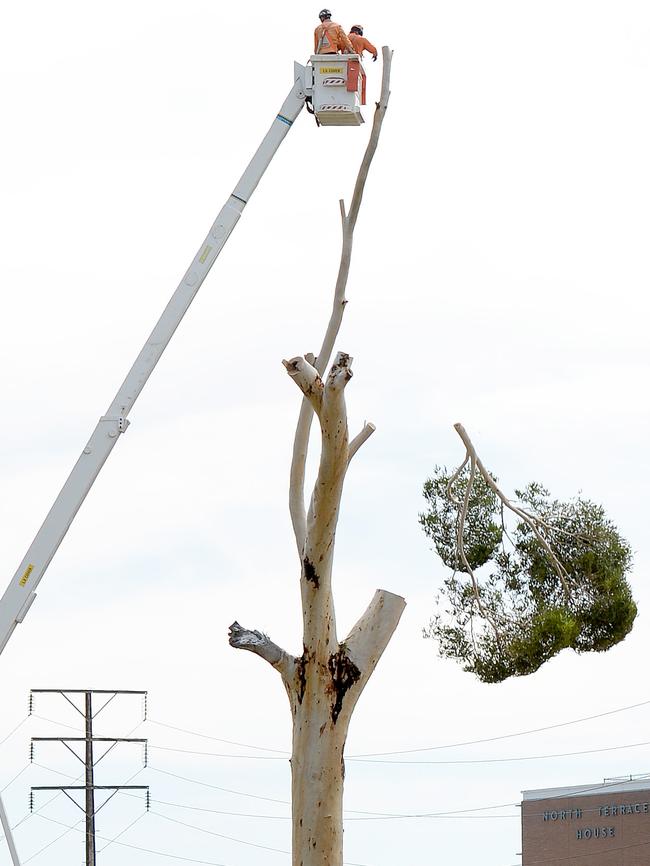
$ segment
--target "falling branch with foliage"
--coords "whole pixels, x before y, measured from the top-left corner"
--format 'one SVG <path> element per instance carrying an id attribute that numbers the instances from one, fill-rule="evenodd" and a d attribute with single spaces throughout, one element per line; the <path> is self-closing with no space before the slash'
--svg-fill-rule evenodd
<path id="1" fill-rule="evenodd" d="M 434 617 L 424 634 L 438 641 L 441 655 L 459 661 L 484 682 L 499 682 L 511 676 L 530 674 L 566 647 L 578 652 L 605 651 L 623 639 L 631 630 L 637 611 L 626 576 L 631 566 L 631 550 L 601 506 L 579 496 L 567 502 L 552 500 L 546 488 L 533 482 L 517 493 L 517 504 L 504 495 L 495 478 L 482 463 L 471 440 L 461 423 L 454 426 L 465 447 L 465 459 L 451 474 L 445 467 L 435 467 L 434 474 L 423 486 L 428 509 L 420 515 L 420 524 L 446 566 L 453 570 L 444 580 Z M 509 529 L 507 514 L 515 521 Z"/>

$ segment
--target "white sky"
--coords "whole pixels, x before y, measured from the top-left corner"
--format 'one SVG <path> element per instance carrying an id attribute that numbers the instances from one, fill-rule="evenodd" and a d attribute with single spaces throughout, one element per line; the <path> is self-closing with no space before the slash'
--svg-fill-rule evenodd
<path id="1" fill-rule="evenodd" d="M 640 0 L 405 4 L 361 0 L 333 13 L 345 26 L 360 20 L 372 42 L 395 48 L 391 103 L 357 231 L 346 318 L 337 346 L 356 357 L 348 401 L 352 431 L 370 418 L 379 430 L 355 460 L 347 482 L 337 548 L 335 587 L 341 636 L 357 618 L 378 586 L 406 596 L 408 609 L 352 720 L 348 755 L 435 746 L 536 728 L 650 700 L 644 683 L 648 652 L 647 441 L 650 125 L 648 118 L 650 7 Z M 299 396 L 280 365 L 281 358 L 316 349 L 325 325 L 338 258 L 338 197 L 348 199 L 368 129 L 318 129 L 305 113 L 295 124 L 132 414 L 131 427 L 118 445 L 40 587 L 38 601 L 2 656 L 0 739 L 23 719 L 30 687 L 149 689 L 151 719 L 245 744 L 287 750 L 291 735 L 286 699 L 276 674 L 252 655 L 229 650 L 226 627 L 236 618 L 296 652 L 300 645 L 298 571 L 286 506 L 289 458 Z M 306 60 L 319 7 L 300 2 L 220 4 L 198 1 L 33 2 L 4 4 L 1 67 L 4 124 L 0 145 L 1 565 L 8 583 L 60 486 L 290 88 L 293 59 Z M 604 657 L 565 653 L 532 677 L 482 686 L 420 638 L 444 570 L 417 525 L 421 485 L 436 463 L 455 464 L 463 455 L 451 424 L 461 419 L 506 489 L 540 479 L 560 498 L 580 491 L 603 504 L 635 549 L 634 590 L 641 609 L 633 635 Z M 132 782 L 151 785 L 153 800 L 271 818 L 228 816 L 159 804 L 120 838 L 125 843 L 226 866 L 288 865 L 290 857 L 174 825 L 159 814 L 248 842 L 289 850 L 288 807 L 184 782 L 159 770 L 277 801 L 289 798 L 286 760 L 204 757 L 152 747 L 270 756 L 148 723 L 133 735 L 150 737 L 152 767 Z M 346 808 L 391 813 L 437 812 L 519 802 L 521 789 L 599 782 L 603 777 L 650 771 L 649 746 L 588 755 L 501 763 L 386 765 L 347 761 Z M 345 861 L 370 866 L 416 863 L 503 866 L 520 863 L 520 829 L 517 817 L 459 817 L 348 822 Z M 590 722 L 505 741 L 405 756 L 423 761 L 475 761 L 599 749 L 647 741 L 650 705 Z M 0 750 L 0 788 L 25 767 L 30 736 L 63 735 L 66 729 L 32 718 Z M 4 793 L 13 823 L 26 815 L 29 785 L 64 783 L 65 778 L 31 766 Z M 97 831 L 110 839 L 141 814 L 141 804 L 121 795 L 101 812 Z M 36 816 L 15 831 L 25 861 L 65 829 Z M 83 862 L 83 837 L 72 832 L 29 862 L 59 866 Z M 125 747 L 100 766 L 103 784 L 123 782 L 138 769 L 139 755 Z M 112 845 L 98 858 L 103 866 L 183 862 Z M 127 702 L 105 714 L 103 734 L 126 735 L 139 721 L 139 707 Z M 80 766 L 61 747 L 41 746 L 38 763 L 74 775 Z M 41 700 L 38 714 L 74 726 L 74 713 L 62 700 Z M 69 826 L 82 814 L 61 797 L 42 813 Z M 370 64 L 370 97 L 376 95 L 381 69 Z M 514 807 L 476 815 L 517 815 Z M 0 866 L 11 862 L 0 842 Z"/>

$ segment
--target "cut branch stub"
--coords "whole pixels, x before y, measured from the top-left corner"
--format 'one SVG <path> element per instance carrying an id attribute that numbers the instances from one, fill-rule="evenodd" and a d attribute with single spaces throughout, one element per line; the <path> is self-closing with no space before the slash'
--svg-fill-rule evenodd
<path id="1" fill-rule="evenodd" d="M 250 649 L 254 651 L 269 640 L 267 635 L 257 630 L 250 630 L 243 628 L 236 620 L 229 628 L 229 644 L 235 648 Z"/>
<path id="2" fill-rule="evenodd" d="M 245 629 L 236 620 L 229 628 L 229 644 L 234 648 L 247 650 L 261 657 L 280 672 L 286 684 L 290 683 L 295 670 L 295 659 L 271 640 L 267 635 L 260 631 Z"/>
<path id="3" fill-rule="evenodd" d="M 370 437 L 376 430 L 376 428 L 374 424 L 370 422 L 366 422 L 360 433 L 349 442 L 348 453 L 348 463 L 359 449 Z"/>
<path id="4" fill-rule="evenodd" d="M 327 387 L 336 390 L 342 390 L 353 376 L 351 368 L 353 357 L 343 352 L 339 352 L 329 372 L 327 380 Z"/>
<path id="5" fill-rule="evenodd" d="M 296 383 L 302 392 L 309 401 L 317 415 L 319 412 L 322 399 L 322 395 L 324 386 L 320 376 L 316 368 L 303 357 L 299 356 L 282 362 L 286 369 L 289 375 Z"/>

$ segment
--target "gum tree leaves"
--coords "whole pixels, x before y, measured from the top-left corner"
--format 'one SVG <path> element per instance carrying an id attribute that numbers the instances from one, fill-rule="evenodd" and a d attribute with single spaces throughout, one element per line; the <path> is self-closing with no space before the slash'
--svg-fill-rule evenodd
<path id="1" fill-rule="evenodd" d="M 420 516 L 420 524 L 451 573 L 446 576 L 438 598 L 436 613 L 424 634 L 438 641 L 441 656 L 458 660 L 484 682 L 500 682 L 509 677 L 530 674 L 563 649 L 570 647 L 578 652 L 605 651 L 623 639 L 631 630 L 637 611 L 626 576 L 631 566 L 631 550 L 601 506 L 579 496 L 567 502 L 551 499 L 548 491 L 534 482 L 516 493 L 518 506 L 534 521 L 534 526 L 548 544 L 556 561 L 545 550 L 530 522 L 518 518 L 507 526 L 502 504 L 481 474 L 475 477 L 468 500 L 462 542 L 469 571 L 461 561 L 457 545 L 458 507 L 452 500 L 463 503 L 470 473 L 466 467 L 447 490 L 452 473 L 438 466 L 423 487 L 427 508 Z"/>

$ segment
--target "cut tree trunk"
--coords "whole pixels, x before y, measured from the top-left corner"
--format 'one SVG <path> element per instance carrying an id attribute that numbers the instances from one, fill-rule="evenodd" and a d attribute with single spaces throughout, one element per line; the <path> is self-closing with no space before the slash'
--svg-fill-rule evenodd
<path id="1" fill-rule="evenodd" d="M 298 689 L 290 697 L 293 712 L 292 775 L 292 836 L 293 866 L 341 866 L 343 859 L 343 831 L 344 749 L 353 709 L 378 660 L 394 631 L 405 606 L 403 598 L 384 591 L 377 591 L 372 603 L 347 640 L 342 642 L 325 662 L 303 656 L 298 665 Z"/>
<path id="2" fill-rule="evenodd" d="M 325 380 L 323 380 L 346 305 L 345 292 L 350 266 L 353 235 L 370 166 L 377 144 L 389 97 L 391 53 L 385 46 L 382 50 L 384 64 L 381 97 L 377 104 L 370 138 L 357 178 L 349 214 L 341 200 L 342 250 L 330 321 L 318 357 L 310 354 L 283 362 L 287 371 L 304 395 L 295 435 L 290 478 L 290 511 L 301 568 L 300 582 L 303 623 L 303 653 L 294 658 L 259 631 L 245 629 L 236 622 L 230 627 L 230 645 L 256 653 L 279 671 L 289 698 L 293 722 L 292 757 L 292 866 L 343 866 L 343 820 L 344 750 L 351 716 L 357 701 L 398 624 L 405 605 L 405 599 L 384 590 L 377 590 L 367 609 L 343 642 L 338 641 L 331 583 L 335 535 L 344 481 L 350 461 L 376 428 L 368 422 L 353 440 L 349 440 L 344 390 L 352 376 L 350 356 L 340 351 Z M 312 416 L 318 417 L 321 433 L 321 456 L 318 472 L 308 511 L 304 499 L 305 467 Z"/>
<path id="3" fill-rule="evenodd" d="M 292 776 L 292 866 L 343 866 L 343 829 L 344 749 L 353 709 L 398 623 L 405 606 L 404 598 L 378 589 L 371 604 L 345 640 L 328 657 L 306 650 L 300 658 L 291 657 L 260 632 L 247 630 L 235 622 L 230 628 L 230 642 L 233 647 L 250 650 L 270 662 L 281 673 L 291 706 L 293 723 L 291 768 Z"/>

